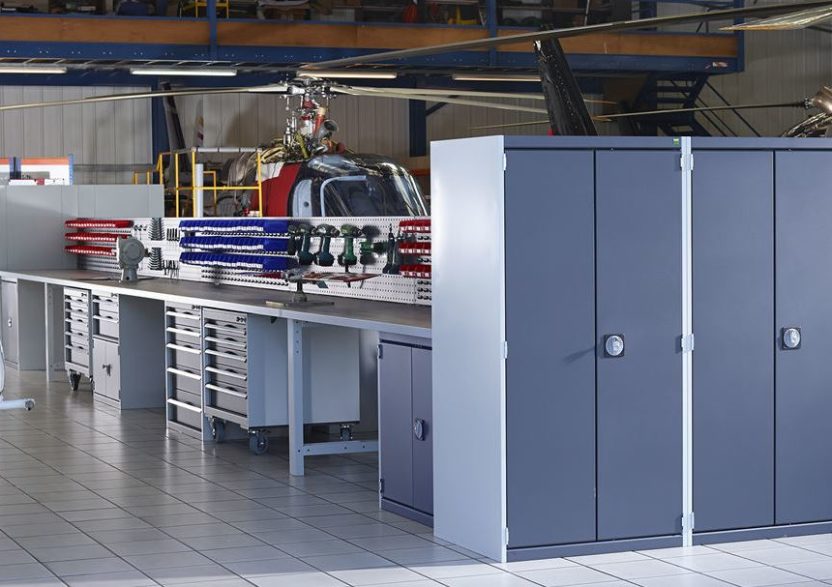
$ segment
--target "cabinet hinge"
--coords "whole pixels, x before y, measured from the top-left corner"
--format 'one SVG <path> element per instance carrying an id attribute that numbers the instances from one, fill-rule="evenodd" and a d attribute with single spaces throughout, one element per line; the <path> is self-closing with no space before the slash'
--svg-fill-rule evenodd
<path id="1" fill-rule="evenodd" d="M 504 530 L 504 545 L 507 546 L 508 546 L 509 542 L 509 531 L 508 527 L 505 527 Z"/>
<path id="2" fill-rule="evenodd" d="M 680 158 L 680 166 L 682 170 L 688 170 L 692 171 L 694 168 L 694 156 L 691 152 L 687 154 L 682 154 Z"/>
<path id="3" fill-rule="evenodd" d="M 504 340 L 502 351 L 503 359 L 507 359 L 508 357 L 508 342 Z"/>
<path id="4" fill-rule="evenodd" d="M 686 515 L 684 513 L 681 518 L 682 518 L 682 528 L 683 532 L 693 531 L 695 526 L 695 514 L 696 513 L 692 512 Z"/>
<path id="5" fill-rule="evenodd" d="M 383 359 L 383 346 L 384 345 L 380 344 L 378 345 L 377 346 L 377 357 L 379 360 Z"/>
<path id="6" fill-rule="evenodd" d="M 693 333 L 687 335 L 683 335 L 681 339 L 681 343 L 682 351 L 685 353 L 693 352 L 695 348 L 695 337 Z"/>

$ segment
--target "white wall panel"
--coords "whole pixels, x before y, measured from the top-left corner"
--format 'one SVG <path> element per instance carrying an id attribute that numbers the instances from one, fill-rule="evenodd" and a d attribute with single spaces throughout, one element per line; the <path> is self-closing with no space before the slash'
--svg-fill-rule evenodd
<path id="1" fill-rule="evenodd" d="M 120 166 L 133 166 L 149 164 L 151 160 L 150 101 L 140 101 L 54 107 L 0 113 L 0 157 L 53 157 L 73 155 L 77 166 L 76 183 L 129 183 L 133 174 Z M 0 88 L 0 104 L 64 100 L 115 93 L 145 91 L 143 87 L 94 87 L 26 86 L 21 87 L 5 86 Z"/>

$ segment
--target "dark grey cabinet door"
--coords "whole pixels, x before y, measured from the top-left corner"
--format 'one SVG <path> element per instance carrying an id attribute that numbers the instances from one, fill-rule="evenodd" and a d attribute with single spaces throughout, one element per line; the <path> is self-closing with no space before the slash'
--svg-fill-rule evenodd
<path id="1" fill-rule="evenodd" d="M 385 343 L 382 346 L 382 357 L 379 361 L 379 438 L 381 450 L 380 467 L 380 476 L 383 481 L 383 497 L 410 507 L 413 503 L 412 411 L 412 402 L 411 347 Z"/>
<path id="2" fill-rule="evenodd" d="M 411 427 L 414 431 L 413 446 L 413 507 L 425 513 L 433 514 L 433 441 L 432 418 L 432 373 L 431 350 L 420 348 L 412 348 L 412 393 L 413 423 Z M 417 420 L 421 422 L 421 439 L 417 437 L 415 425 Z"/>
<path id="3" fill-rule="evenodd" d="M 593 153 L 577 151 L 525 151 L 507 153 L 505 213 L 506 233 L 506 326 L 509 351 L 507 362 L 507 514 L 511 548 L 591 541 L 595 540 L 595 425 Z"/>
<path id="4" fill-rule="evenodd" d="M 832 336 L 832 273 L 829 269 L 829 258 L 832 251 L 832 153 L 795 151 L 776 153 L 776 326 L 772 337 L 777 339 L 776 366 L 776 523 L 781 524 L 831 520 L 832 516 L 832 366 L 828 342 Z M 799 349 L 783 351 L 782 328 L 799 328 L 803 338 Z"/>
<path id="5" fill-rule="evenodd" d="M 603 540 L 679 534 L 681 529 L 682 463 L 681 290 L 681 227 L 682 209 L 680 156 L 678 151 L 600 151 L 596 154 L 598 413 L 598 538 Z M 623 355 L 614 358 L 604 356 L 605 335 L 623 335 L 625 345 Z"/>
<path id="6" fill-rule="evenodd" d="M 697 531 L 727 530 L 774 524 L 774 341 L 770 333 L 774 319 L 774 168 L 772 152 L 696 151 L 693 178 L 693 330 L 697 339 L 693 367 L 694 507 Z"/>

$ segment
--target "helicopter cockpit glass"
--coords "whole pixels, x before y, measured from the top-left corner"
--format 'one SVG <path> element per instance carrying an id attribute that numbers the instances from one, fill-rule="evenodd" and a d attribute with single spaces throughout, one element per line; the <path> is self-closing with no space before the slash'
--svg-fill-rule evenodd
<path id="1" fill-rule="evenodd" d="M 314 215 L 327 216 L 424 216 L 428 214 L 423 197 L 413 177 L 402 167 L 393 161 L 379 156 L 346 154 L 342 155 L 324 155 L 310 159 L 307 164 L 307 173 L 313 174 L 312 205 Z"/>

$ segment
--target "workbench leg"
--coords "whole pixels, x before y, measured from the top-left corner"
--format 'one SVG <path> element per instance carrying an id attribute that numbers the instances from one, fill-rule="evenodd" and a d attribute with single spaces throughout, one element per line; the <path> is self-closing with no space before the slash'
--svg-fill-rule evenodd
<path id="1" fill-rule="evenodd" d="M 289 319 L 287 324 L 288 340 L 288 409 L 290 464 L 290 474 L 294 476 L 304 476 L 304 382 L 303 349 L 303 322 Z"/>
<path id="2" fill-rule="evenodd" d="M 47 382 L 53 381 L 57 379 L 55 372 L 57 366 L 61 361 L 60 357 L 56 356 L 55 327 L 55 320 L 59 318 L 55 315 L 54 306 L 54 293 L 55 287 L 45 282 L 44 286 L 45 330 L 45 355 L 46 377 Z"/>

